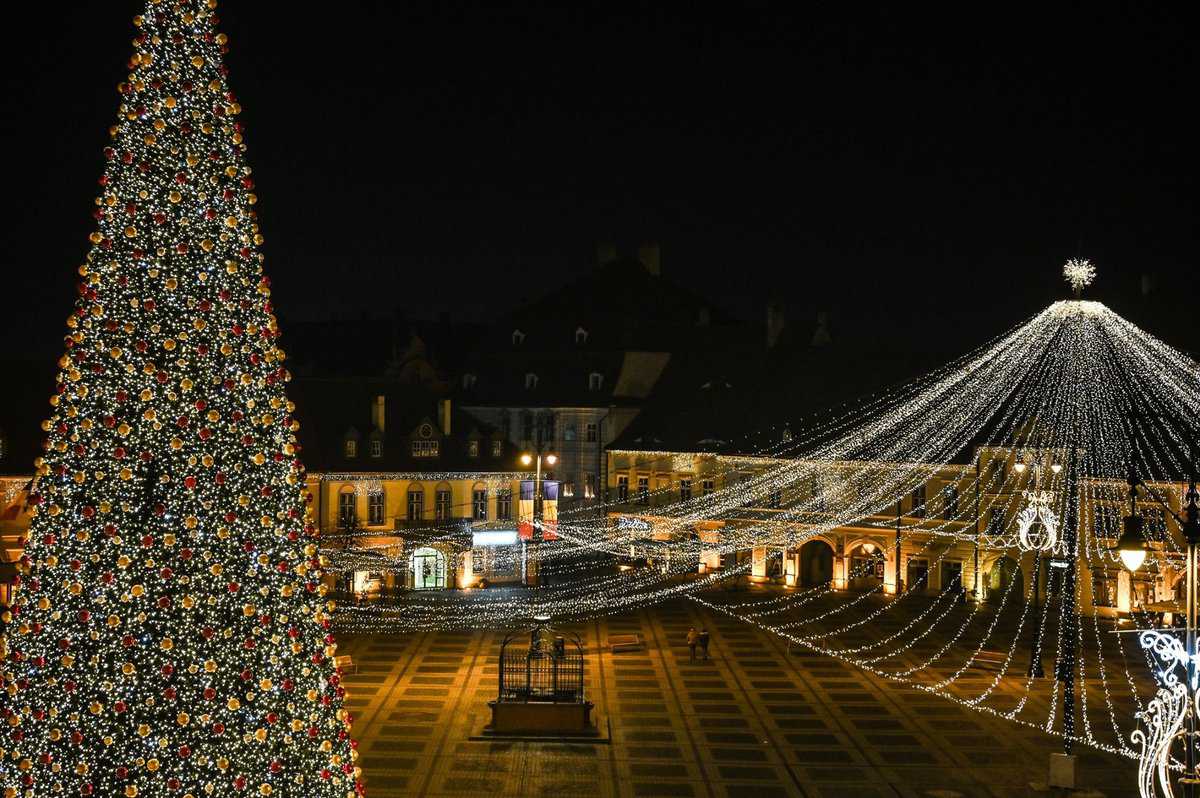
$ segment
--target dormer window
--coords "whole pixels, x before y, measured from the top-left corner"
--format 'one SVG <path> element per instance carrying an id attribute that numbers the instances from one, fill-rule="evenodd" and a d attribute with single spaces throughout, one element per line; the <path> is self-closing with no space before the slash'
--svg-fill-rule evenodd
<path id="1" fill-rule="evenodd" d="M 526 373 L 525 378 L 525 388 L 528 390 L 536 389 L 538 384 L 538 375 L 534 373 Z"/>
<path id="2" fill-rule="evenodd" d="M 578 345 L 586 344 L 589 337 L 589 333 L 583 326 L 578 326 L 575 332 L 575 343 Z"/>
<path id="3" fill-rule="evenodd" d="M 602 374 L 597 372 L 592 372 L 589 376 L 589 391 L 598 391 L 602 389 L 604 379 Z"/>
<path id="4" fill-rule="evenodd" d="M 512 345 L 517 346 L 523 344 L 526 338 L 526 334 L 519 328 L 512 331 Z"/>
<path id="5" fill-rule="evenodd" d="M 416 434 L 411 443 L 412 456 L 416 458 L 433 458 L 439 456 L 439 441 L 433 438 L 434 428 L 430 423 L 424 422 L 418 428 Z"/>
<path id="6" fill-rule="evenodd" d="M 380 458 L 382 455 L 382 441 L 378 439 L 374 439 L 370 441 L 370 456 L 373 458 Z"/>
<path id="7" fill-rule="evenodd" d="M 480 448 L 478 440 L 472 440 L 468 442 L 468 452 L 467 450 L 468 457 L 475 458 L 479 457 L 479 452 Z"/>
<path id="8" fill-rule="evenodd" d="M 462 375 L 462 385 L 463 389 L 468 390 L 474 389 L 476 386 L 478 376 L 472 373 L 467 373 Z"/>
<path id="9" fill-rule="evenodd" d="M 357 440 L 353 438 L 347 438 L 344 443 L 344 454 L 347 459 L 351 459 L 357 457 Z"/>

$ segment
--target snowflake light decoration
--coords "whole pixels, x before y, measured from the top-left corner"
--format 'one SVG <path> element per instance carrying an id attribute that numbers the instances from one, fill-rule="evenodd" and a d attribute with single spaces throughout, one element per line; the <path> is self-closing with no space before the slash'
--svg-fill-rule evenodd
<path id="1" fill-rule="evenodd" d="M 1083 288 L 1089 285 L 1094 281 L 1096 272 L 1095 267 L 1089 260 L 1072 258 L 1067 261 L 1062 269 L 1064 278 L 1071 286 L 1078 297 Z"/>

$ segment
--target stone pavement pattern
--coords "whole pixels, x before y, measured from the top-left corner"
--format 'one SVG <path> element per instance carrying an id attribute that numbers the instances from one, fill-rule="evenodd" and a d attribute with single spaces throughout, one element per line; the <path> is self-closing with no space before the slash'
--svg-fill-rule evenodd
<path id="1" fill-rule="evenodd" d="M 1029 782 L 1044 780 L 1049 753 L 1060 749 L 1056 738 L 878 678 L 826 656 L 790 653 L 780 638 L 684 598 L 634 612 L 563 627 L 581 634 L 587 651 L 586 689 L 601 724 L 611 724 L 611 746 L 468 740 L 485 724 L 496 688 L 501 631 L 433 631 L 392 636 L 339 636 L 339 653 L 351 654 L 361 669 L 345 678 L 369 798 L 404 796 L 692 796 L 696 798 L 796 796 L 800 797 L 1030 796 Z M 1135 761 L 1079 747 L 1081 786 L 1101 789 L 1108 797 L 1134 795 Z M 684 638 L 692 625 L 707 627 L 712 635 L 711 661 L 691 663 Z M 610 634 L 638 633 L 646 643 L 642 651 L 613 654 L 605 647 Z M 991 674 L 978 674 L 977 685 L 991 684 Z"/>

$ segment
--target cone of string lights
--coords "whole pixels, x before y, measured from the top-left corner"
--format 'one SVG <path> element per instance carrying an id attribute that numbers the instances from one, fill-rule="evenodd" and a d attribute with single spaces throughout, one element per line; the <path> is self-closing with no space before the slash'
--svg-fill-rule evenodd
<path id="1" fill-rule="evenodd" d="M 351 798 L 362 793 L 328 620 L 332 609 L 320 584 L 321 559 L 306 514 L 306 498 L 284 362 L 263 269 L 252 173 L 246 164 L 238 102 L 226 83 L 226 37 L 216 31 L 215 0 L 150 1 L 135 21 L 134 46 L 99 184 L 90 252 L 79 270 L 79 295 L 68 328 L 30 501 L 32 520 L 15 598 L 1 640 L 4 732 L 0 740 L 0 782 L 4 795 L 192 796 L 239 794 Z"/>

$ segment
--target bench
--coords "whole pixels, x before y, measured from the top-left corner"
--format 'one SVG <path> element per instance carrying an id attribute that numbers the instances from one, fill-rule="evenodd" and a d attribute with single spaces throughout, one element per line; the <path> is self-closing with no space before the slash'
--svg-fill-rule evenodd
<path id="1" fill-rule="evenodd" d="M 1002 652 L 981 650 L 976 655 L 969 667 L 987 670 L 999 671 L 1003 669 L 1009 658 L 1007 654 Z"/>
<path id="2" fill-rule="evenodd" d="M 610 650 L 614 653 L 621 651 L 632 651 L 639 650 L 642 645 L 639 634 L 619 634 L 609 636 Z"/>
<path id="3" fill-rule="evenodd" d="M 357 666 L 350 655 L 342 655 L 333 657 L 333 663 L 335 667 L 345 673 L 349 672 L 352 668 L 354 673 L 357 673 Z"/>

